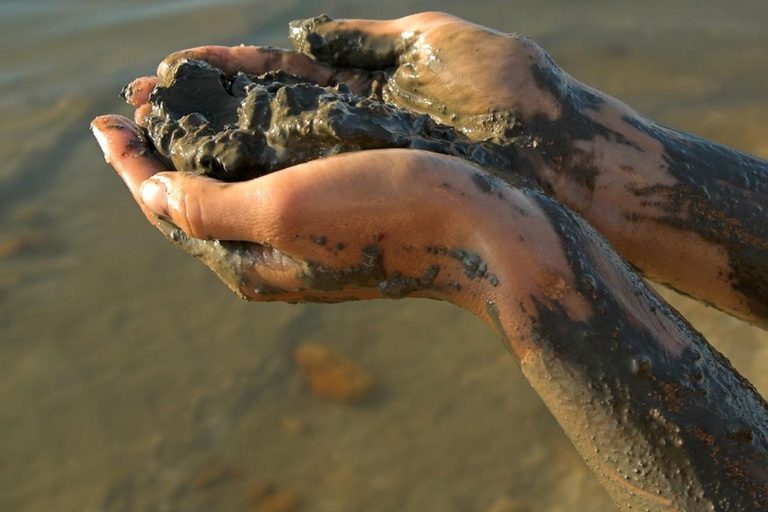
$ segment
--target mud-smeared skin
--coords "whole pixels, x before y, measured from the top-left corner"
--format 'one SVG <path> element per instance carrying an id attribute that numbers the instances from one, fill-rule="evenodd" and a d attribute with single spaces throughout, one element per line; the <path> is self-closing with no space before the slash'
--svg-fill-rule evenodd
<path id="1" fill-rule="evenodd" d="M 439 97 L 421 97 L 422 91 L 401 91 L 393 81 L 399 68 L 413 66 L 410 49 L 419 45 L 417 35 L 386 44 L 373 36 L 340 30 L 324 31 L 322 26 L 332 20 L 326 15 L 292 24 L 291 39 L 298 50 L 332 65 L 378 69 L 388 76 L 381 90 L 384 101 L 396 105 L 411 105 L 400 94 L 413 94 L 425 103 L 413 106 L 454 127 L 474 140 L 486 140 L 517 147 L 517 160 L 501 176 L 508 181 L 518 174 L 535 175 L 537 166 L 542 163 L 557 175 L 583 187 L 588 194 L 594 192 L 598 176 L 616 171 L 599 167 L 600 155 L 588 149 L 590 143 L 598 138 L 637 151 L 639 160 L 657 157 L 653 153 L 643 157 L 644 149 L 628 135 L 634 127 L 658 140 L 666 151 L 667 173 L 681 183 L 674 187 L 650 187 L 625 193 L 665 199 L 654 203 L 668 213 L 662 218 L 644 218 L 631 212 L 626 215 L 626 222 L 658 222 L 701 237 L 723 247 L 729 255 L 732 274 L 719 277 L 745 298 L 744 306 L 724 306 L 728 312 L 764 323 L 768 315 L 768 260 L 759 257 L 768 249 L 768 224 L 765 220 L 768 162 L 754 158 L 667 128 L 637 115 L 625 120 L 628 130 L 617 131 L 599 122 L 600 112 L 606 104 L 606 97 L 572 79 L 543 51 L 534 51 L 527 69 L 520 63 L 522 73 L 528 73 L 542 94 L 554 100 L 560 112 L 556 119 L 524 111 L 526 107 L 494 108 L 482 115 L 462 116 L 443 105 Z M 546 176 L 541 176 L 538 185 L 550 195 L 555 195 L 554 187 Z M 435 60 L 440 61 L 439 48 L 433 51 Z M 392 56 L 396 48 L 399 57 Z M 706 302 L 708 297 L 696 297 Z"/>
<path id="2" fill-rule="evenodd" d="M 450 251 L 449 256 L 460 262 L 467 278 L 471 280 L 478 279 L 486 279 L 494 286 L 498 286 L 499 282 L 498 277 L 489 271 L 486 263 L 480 255 L 476 252 L 464 249 L 457 248 Z"/>
<path id="3" fill-rule="evenodd" d="M 590 152 L 575 148 L 574 141 L 591 141 L 599 136 L 611 141 L 635 147 L 640 152 L 638 147 L 621 134 L 604 126 L 587 116 L 588 111 L 597 112 L 605 100 L 593 92 L 573 85 L 562 73 L 554 62 L 550 61 L 546 66 L 535 64 L 531 65 L 531 73 L 539 88 L 553 96 L 557 101 L 561 109 L 561 115 L 554 121 L 540 115 L 525 124 L 520 123 L 516 134 L 511 137 L 519 144 L 530 146 L 535 142 L 536 150 L 557 173 L 566 173 L 570 178 L 590 190 L 594 190 L 596 177 L 601 171 L 594 163 L 594 157 Z M 551 192 L 551 187 L 544 182 L 543 186 L 546 191 Z"/>
<path id="4" fill-rule="evenodd" d="M 705 239 L 726 249 L 732 274 L 721 277 L 745 297 L 747 309 L 758 319 L 768 318 L 768 258 L 762 257 L 768 250 L 768 162 L 672 129 L 638 115 L 634 117 L 623 116 L 624 122 L 657 140 L 665 149 L 664 160 L 667 172 L 679 182 L 673 186 L 657 185 L 629 190 L 632 195 L 650 198 L 647 203 L 661 209 L 665 215 L 651 219 L 635 214 L 626 215 L 628 222 L 657 222 L 699 235 Z M 642 151 L 638 145 L 620 133 L 610 129 L 592 119 L 587 113 L 599 111 L 604 101 L 601 97 L 572 83 L 551 60 L 547 66 L 536 64 L 531 66 L 532 75 L 540 88 L 554 96 L 561 108 L 561 115 L 554 121 L 539 115 L 527 123 L 518 122 L 514 132 L 509 132 L 507 142 L 529 149 L 535 141 L 537 152 L 556 173 L 562 174 L 593 192 L 599 173 L 612 172 L 597 165 L 591 152 L 574 146 L 577 141 L 592 141 L 598 137 Z M 543 180 L 540 187 L 550 195 L 554 194 L 552 186 Z"/>
<path id="5" fill-rule="evenodd" d="M 732 275 L 724 276 L 747 300 L 747 305 L 756 318 L 768 318 L 768 259 L 764 256 L 768 250 L 768 162 L 666 127 L 647 119 L 636 119 L 625 117 L 625 121 L 660 142 L 665 149 L 664 159 L 667 172 L 676 178 L 678 183 L 670 187 L 659 186 L 633 189 L 632 193 L 641 197 L 662 197 L 652 202 L 666 214 L 655 220 L 681 230 L 695 232 L 707 240 L 725 248 L 728 252 Z M 641 222 L 649 219 L 634 217 L 629 220 Z"/>
<path id="6" fill-rule="evenodd" d="M 714 349 L 680 315 L 650 291 L 628 265 L 620 259 L 601 236 L 583 220 L 543 194 L 532 192 L 560 235 L 580 293 L 591 300 L 595 312 L 587 322 L 572 321 L 563 305 L 533 299 L 538 309 L 532 317 L 534 342 L 541 350 L 546 375 L 541 380 L 551 382 L 552 389 L 538 391 L 583 412 L 587 425 L 560 420 L 584 458 L 602 478 L 620 506 L 634 510 L 667 510 L 768 511 L 768 406 L 753 387 L 733 369 L 728 360 Z M 680 355 L 669 354 L 658 335 L 638 323 L 618 298 L 621 293 L 634 293 L 653 313 L 671 319 L 689 342 Z M 611 254 L 629 289 L 617 291 L 608 287 L 592 254 Z"/>
<path id="7" fill-rule="evenodd" d="M 376 70 L 384 69 L 396 60 L 396 52 L 392 45 L 385 42 L 378 41 L 373 37 L 358 31 L 348 33 L 346 37 L 327 39 L 316 33 L 316 27 L 333 20 L 325 14 L 311 19 L 291 22 L 289 32 L 291 40 L 296 49 L 304 53 L 314 56 L 324 62 L 334 62 L 337 66 Z"/>
<path id="8" fill-rule="evenodd" d="M 307 289 L 329 292 L 341 290 L 349 286 L 373 286 L 387 278 L 383 263 L 383 253 L 379 246 L 373 245 L 368 245 L 361 250 L 362 263 L 341 268 L 329 267 L 310 261 L 306 262 L 300 276 Z"/>
<path id="9" fill-rule="evenodd" d="M 652 218 L 629 214 L 626 220 L 632 222 L 658 222 L 695 234 L 726 249 L 732 274 L 721 277 L 746 298 L 748 308 L 757 319 L 768 319 L 768 258 L 760 257 L 768 251 L 768 162 L 666 127 L 646 118 L 624 116 L 626 123 L 660 142 L 664 149 L 665 170 L 679 182 L 674 187 L 658 185 L 628 190 L 632 195 L 649 198 L 648 203 L 660 208 L 666 215 Z M 572 83 L 551 60 L 548 65 L 532 64 L 531 71 L 538 86 L 557 99 L 562 114 L 554 121 L 538 115 L 526 123 L 518 121 L 513 129 L 507 129 L 506 141 L 520 148 L 531 148 L 535 142 L 536 152 L 556 173 L 563 174 L 590 191 L 594 190 L 596 178 L 600 173 L 612 171 L 598 167 L 592 153 L 574 146 L 577 141 L 592 141 L 598 137 L 642 151 L 638 145 L 620 133 L 608 128 L 591 118 L 587 113 L 599 111 L 604 101 L 599 95 Z M 554 192 L 551 185 L 543 180 L 540 187 L 551 196 Z M 523 158 L 518 156 L 518 168 L 522 167 Z M 522 152 L 530 154 L 530 149 Z"/>
<path id="10" fill-rule="evenodd" d="M 478 164 L 489 170 L 506 171 L 515 165 L 517 153 L 514 147 L 484 142 L 473 142 L 452 128 L 438 123 L 426 115 L 416 115 L 370 98 L 353 94 L 343 84 L 333 88 L 324 88 L 281 72 L 270 73 L 257 77 L 240 74 L 229 80 L 217 69 L 198 61 L 182 60 L 171 68 L 151 95 L 152 111 L 146 116 L 143 124 L 160 154 L 169 160 L 175 169 L 209 176 L 226 181 L 243 181 L 301 163 L 345 152 L 383 148 L 408 148 L 425 150 L 463 158 Z"/>
<path id="11" fill-rule="evenodd" d="M 422 277 L 404 276 L 399 272 L 395 272 L 392 276 L 378 284 L 377 288 L 380 294 L 384 297 L 395 299 L 401 299 L 409 296 L 414 292 L 433 288 L 435 279 L 438 275 L 440 270 L 440 265 L 430 265 Z"/>
<path id="12" fill-rule="evenodd" d="M 254 266 L 267 257 L 274 250 L 266 246 L 250 242 L 203 240 L 191 237 L 178 227 L 164 219 L 159 219 L 157 226 L 167 239 L 186 252 L 206 263 L 229 288 L 240 297 L 246 299 L 250 297 L 244 292 L 251 287 L 256 295 L 275 294 L 281 292 L 277 288 L 261 285 L 252 286 L 247 277 Z"/>

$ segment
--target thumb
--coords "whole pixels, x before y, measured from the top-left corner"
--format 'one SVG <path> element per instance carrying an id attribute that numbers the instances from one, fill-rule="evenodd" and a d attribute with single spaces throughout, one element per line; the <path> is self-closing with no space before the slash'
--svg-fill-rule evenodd
<path id="1" fill-rule="evenodd" d="M 382 21 L 364 20 L 335 20 L 325 15 L 309 19 L 290 22 L 290 38 L 296 49 L 332 66 L 382 70 L 388 68 L 395 67 L 408 42 L 409 34 L 403 31 L 403 19 Z"/>
<path id="2" fill-rule="evenodd" d="M 258 210 L 259 198 L 245 191 L 243 183 L 225 183 L 211 178 L 179 172 L 163 172 L 153 176 L 142 183 L 140 191 L 141 201 L 150 211 L 169 220 L 190 236 L 198 239 L 239 240 L 250 240 L 253 235 L 253 216 Z"/>

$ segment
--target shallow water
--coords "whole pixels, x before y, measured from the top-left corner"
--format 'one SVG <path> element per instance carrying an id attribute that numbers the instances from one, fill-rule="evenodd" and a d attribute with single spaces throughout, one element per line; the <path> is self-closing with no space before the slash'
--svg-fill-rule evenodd
<path id="1" fill-rule="evenodd" d="M 505 495 L 527 511 L 616 510 L 509 357 L 486 326 L 450 305 L 413 300 L 322 306 L 253 305 L 239 301 L 195 260 L 179 252 L 146 225 L 90 135 L 87 122 L 98 113 L 130 113 L 116 93 L 133 76 L 151 73 L 159 60 L 174 49 L 205 44 L 287 44 L 287 21 L 324 12 L 337 17 L 392 17 L 427 9 L 443 9 L 483 24 L 532 36 L 575 76 L 672 125 L 768 158 L 768 4 L 763 0 L 636 1 L 396 2 L 221 1 L 201 0 L 110 2 L 87 0 L 0 1 L 0 42 L 4 63 L 0 70 L 0 155 L 0 305 L 0 511 L 158 511 L 249 510 L 247 490 L 261 480 L 301 493 L 305 511 L 482 511 Z M 309 395 L 292 361 L 293 348 L 307 340 L 341 348 L 371 369 L 379 388 L 371 402 L 353 407 L 325 403 Z M 764 394 L 768 396 L 768 334 L 685 299 L 663 292 Z M 230 466 L 217 483 L 200 486 L 199 474 Z M 8 250 L 13 239 L 23 248 Z"/>

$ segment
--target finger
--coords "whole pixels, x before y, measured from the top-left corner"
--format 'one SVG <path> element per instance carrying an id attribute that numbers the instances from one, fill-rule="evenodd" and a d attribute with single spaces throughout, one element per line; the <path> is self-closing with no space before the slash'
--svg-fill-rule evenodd
<path id="1" fill-rule="evenodd" d="M 459 20 L 453 16 L 438 12 L 425 12 L 393 20 L 335 20 L 325 15 L 310 19 L 290 22 L 290 39 L 297 49 L 333 66 L 369 69 L 388 69 L 397 65 L 400 58 L 419 34 L 437 26 Z"/>
<path id="2" fill-rule="evenodd" d="M 238 295 L 255 300 L 266 300 L 260 294 L 259 284 L 267 285 L 298 286 L 295 282 L 296 268 L 292 261 L 272 249 L 255 245 L 237 248 L 236 257 L 232 258 L 234 250 L 219 244 L 185 236 L 184 231 L 205 239 L 205 228 L 189 222 L 184 223 L 181 216 L 172 211 L 171 221 L 179 223 L 183 230 L 158 216 L 162 211 L 152 211 L 142 202 L 141 191 L 149 188 L 142 184 L 154 182 L 159 173 L 167 170 L 159 160 L 148 155 L 145 150 L 143 138 L 136 125 L 124 117 L 111 115 L 98 117 L 91 124 L 92 130 L 108 161 L 115 169 L 126 184 L 148 220 L 175 244 L 204 262 Z M 199 199 L 204 194 L 210 194 L 213 199 L 236 208 L 238 203 L 226 195 L 222 197 L 215 192 L 227 186 L 214 180 L 197 177 L 193 182 L 208 182 L 199 187 L 199 194 L 193 189 L 190 199 Z M 184 177 L 184 173 L 173 172 L 161 174 L 168 180 L 175 183 L 174 177 Z M 241 233 L 235 229 L 219 231 L 224 236 L 240 237 Z M 216 209 L 208 208 L 207 214 L 200 218 L 216 217 Z M 238 225 L 231 220 L 221 219 L 224 225 L 230 227 Z M 171 200 L 178 200 L 178 190 Z M 296 296 L 288 300 L 299 300 Z M 185 209 L 189 214 L 193 209 Z"/>
<path id="3" fill-rule="evenodd" d="M 301 164 L 245 182 L 227 183 L 201 176 L 175 172 L 158 174 L 144 184 L 141 190 L 141 201 L 153 212 L 169 219 L 191 236 L 204 239 L 241 240 L 274 244 L 281 249 L 298 234 L 314 230 L 316 235 L 334 237 L 351 229 L 346 223 L 329 222 L 329 219 L 369 218 L 389 224 L 398 218 L 392 214 L 394 207 L 414 197 L 414 189 L 422 186 L 428 172 L 426 167 L 420 167 L 421 172 L 412 174 L 410 159 L 404 158 L 401 150 L 381 150 L 345 154 Z M 360 240 L 371 235 L 365 226 L 360 226 Z M 427 163 L 436 159 L 428 152 Z M 444 166 L 457 165 L 449 160 Z"/>
<path id="4" fill-rule="evenodd" d="M 159 172 L 169 170 L 162 162 L 148 151 L 145 139 L 138 126 L 125 117 L 113 115 L 107 115 L 96 118 L 91 124 L 91 128 L 104 154 L 106 161 L 110 163 L 127 186 L 136 201 L 141 205 L 139 190 L 142 182 Z"/>
<path id="5" fill-rule="evenodd" d="M 249 182 L 235 183 L 226 183 L 207 177 L 178 172 L 157 174 L 143 183 L 140 192 L 142 203 L 154 213 L 168 218 L 177 226 L 190 236 L 200 239 L 239 240 L 254 240 L 254 225 L 258 225 L 265 209 L 258 207 L 262 202 L 257 194 L 251 194 Z"/>
<path id="6" fill-rule="evenodd" d="M 152 108 L 152 104 L 147 103 L 140 106 L 135 110 L 134 115 L 134 120 L 137 125 L 142 126 L 144 122 L 145 117 L 149 114 Z"/>
<path id="7" fill-rule="evenodd" d="M 332 79 L 337 70 L 326 64 L 316 62 L 306 55 L 297 52 L 267 47 L 243 46 L 232 47 L 218 46 L 203 46 L 175 52 L 164 59 L 158 67 L 158 76 L 163 77 L 174 63 L 184 58 L 204 61 L 220 69 L 227 75 L 234 75 L 240 72 L 257 75 L 271 71 L 282 70 L 288 73 L 301 76 L 320 85 L 330 85 Z"/>
<path id="8" fill-rule="evenodd" d="M 134 80 L 123 88 L 120 95 L 126 102 L 134 106 L 138 107 L 145 104 L 149 101 L 149 96 L 159 81 L 159 77 L 142 77 Z"/>
<path id="9" fill-rule="evenodd" d="M 320 86 L 333 86 L 344 82 L 355 94 L 367 94 L 374 81 L 384 82 L 384 73 L 357 69 L 335 68 L 324 63 L 320 63 L 299 52 L 265 47 L 241 46 L 235 47 L 207 46 L 185 50 L 172 54 L 163 61 L 158 68 L 158 74 L 162 77 L 175 62 L 185 58 L 204 61 L 222 70 L 227 75 L 233 75 L 239 72 L 256 75 L 279 70 L 302 77 Z"/>

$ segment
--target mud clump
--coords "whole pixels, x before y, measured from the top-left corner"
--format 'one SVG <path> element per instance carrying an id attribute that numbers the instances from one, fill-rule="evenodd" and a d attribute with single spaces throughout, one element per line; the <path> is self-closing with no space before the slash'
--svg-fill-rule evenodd
<path id="1" fill-rule="evenodd" d="M 199 61 L 181 60 L 168 71 L 150 96 L 151 110 L 142 123 L 158 152 L 177 170 L 206 175 L 225 181 L 243 181 L 301 163 L 342 153 L 369 149 L 392 148 L 420 149 L 463 158 L 491 170 L 508 171 L 513 166 L 516 156 L 515 148 L 490 142 L 474 142 L 452 128 L 438 123 L 426 115 L 418 115 L 384 103 L 374 96 L 363 96 L 352 93 L 347 86 L 321 87 L 301 78 L 279 71 L 257 76 L 240 73 L 228 79 L 221 70 Z"/>
<path id="2" fill-rule="evenodd" d="M 337 402 L 346 403 L 354 403 L 359 402 L 369 397 L 375 388 L 375 381 L 371 374 L 358 362 L 338 350 L 313 343 L 304 343 L 297 348 L 294 353 L 294 359 L 306 377 L 311 391 L 316 396 Z"/>

